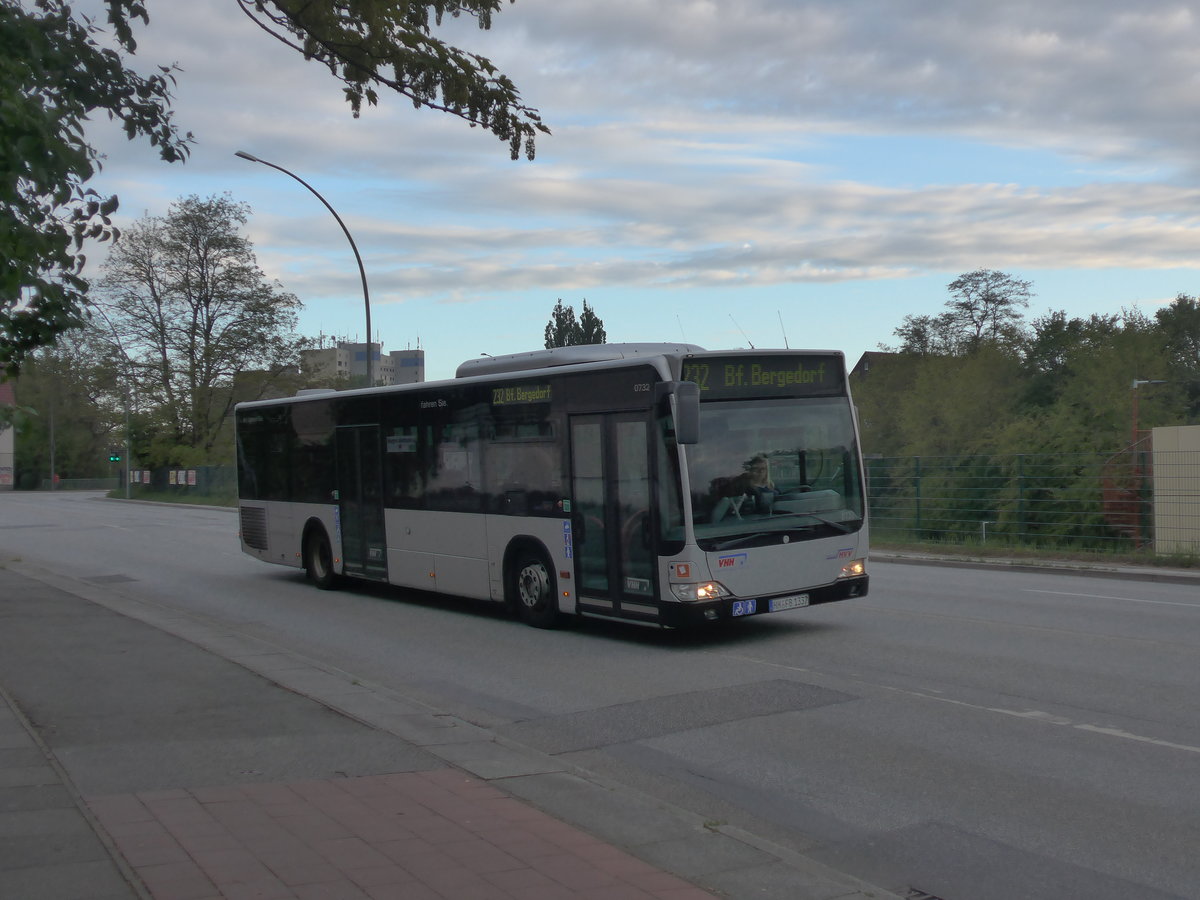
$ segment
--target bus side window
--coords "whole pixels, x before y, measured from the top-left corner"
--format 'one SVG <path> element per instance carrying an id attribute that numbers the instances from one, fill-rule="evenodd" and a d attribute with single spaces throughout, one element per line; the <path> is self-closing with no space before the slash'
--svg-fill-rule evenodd
<path id="1" fill-rule="evenodd" d="M 455 415 L 455 421 L 437 423 L 430 430 L 430 454 L 426 461 L 428 466 L 428 478 L 425 496 L 425 508 L 433 510 L 475 512 L 482 511 L 482 469 L 480 455 L 479 425 L 472 415 L 474 407 Z"/>
<path id="2" fill-rule="evenodd" d="M 418 509 L 423 501 L 426 469 L 420 451 L 418 425 L 393 426 L 390 434 L 384 438 L 385 450 L 384 465 L 387 482 L 388 505 L 394 508 Z"/>
<path id="3" fill-rule="evenodd" d="M 485 446 L 487 505 L 488 512 L 511 515 L 560 515 L 557 503 L 562 498 L 563 468 L 560 449 L 554 440 L 554 428 L 544 404 L 510 409 L 494 409 L 489 438 Z"/>
<path id="4" fill-rule="evenodd" d="M 292 407 L 292 427 L 294 431 L 291 459 L 293 474 L 291 497 L 294 501 L 321 503 L 331 499 L 335 478 L 333 407 L 329 401 L 313 401 Z"/>

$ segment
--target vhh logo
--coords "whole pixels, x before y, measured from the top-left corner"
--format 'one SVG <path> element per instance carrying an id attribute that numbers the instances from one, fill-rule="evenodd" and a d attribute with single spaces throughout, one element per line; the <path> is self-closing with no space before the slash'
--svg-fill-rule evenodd
<path id="1" fill-rule="evenodd" d="M 747 555 L 743 553 L 741 554 L 735 554 L 718 558 L 718 569 L 724 569 L 742 567 L 747 564 Z"/>

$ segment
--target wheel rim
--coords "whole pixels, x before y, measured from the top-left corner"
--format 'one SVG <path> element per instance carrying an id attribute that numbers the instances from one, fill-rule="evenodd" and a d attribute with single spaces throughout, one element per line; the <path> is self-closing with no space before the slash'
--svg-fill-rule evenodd
<path id="1" fill-rule="evenodd" d="M 540 563 L 530 563 L 521 569 L 517 578 L 518 595 L 522 604 L 530 610 L 535 610 L 545 605 L 549 594 L 549 575 L 544 565 Z"/>

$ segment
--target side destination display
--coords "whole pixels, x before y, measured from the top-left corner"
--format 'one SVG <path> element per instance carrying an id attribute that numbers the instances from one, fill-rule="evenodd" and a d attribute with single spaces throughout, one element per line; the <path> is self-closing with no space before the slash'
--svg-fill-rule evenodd
<path id="1" fill-rule="evenodd" d="M 756 355 L 689 358 L 683 362 L 682 379 L 699 384 L 701 400 L 752 398 L 833 396 L 844 392 L 843 367 L 838 357 L 823 355 Z"/>

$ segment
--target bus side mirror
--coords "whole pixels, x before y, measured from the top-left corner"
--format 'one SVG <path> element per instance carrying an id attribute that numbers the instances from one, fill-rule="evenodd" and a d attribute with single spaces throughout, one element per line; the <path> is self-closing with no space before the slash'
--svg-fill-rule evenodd
<path id="1" fill-rule="evenodd" d="M 699 385 L 693 382 L 681 381 L 660 383 L 658 387 L 663 402 L 670 402 L 670 398 L 674 399 L 673 407 L 670 411 L 673 417 L 676 443 L 682 445 L 700 443 L 700 428 Z"/>

